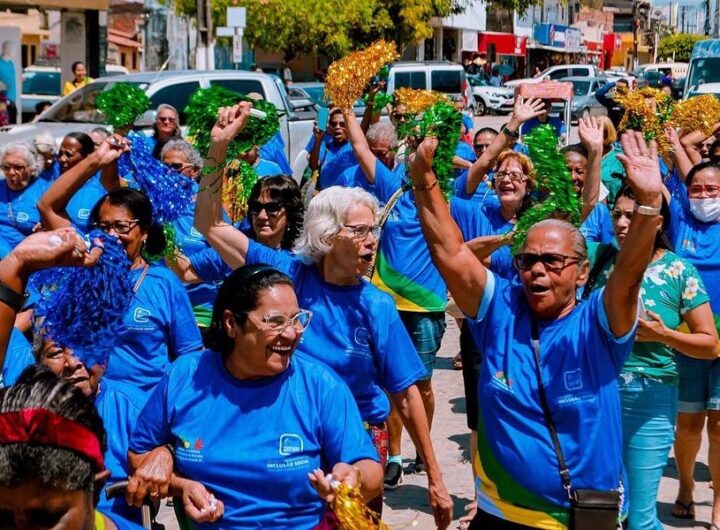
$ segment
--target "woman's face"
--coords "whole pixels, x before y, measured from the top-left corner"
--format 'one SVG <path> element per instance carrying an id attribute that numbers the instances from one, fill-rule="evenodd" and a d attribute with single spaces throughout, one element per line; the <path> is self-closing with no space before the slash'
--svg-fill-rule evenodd
<path id="1" fill-rule="evenodd" d="M 524 172 L 521 164 L 515 159 L 507 158 L 496 168 L 496 172 L 494 178 L 494 187 L 501 204 L 515 204 L 521 202 L 527 191 L 527 185 L 528 179 Z"/>
<path id="2" fill-rule="evenodd" d="M 356 204 L 348 212 L 345 219 L 344 225 L 340 232 L 330 239 L 331 249 L 326 258 L 330 258 L 338 269 L 338 273 L 347 278 L 356 278 L 366 274 L 371 264 L 378 242 L 378 238 L 372 229 L 376 224 L 375 215 L 370 208 L 362 204 Z"/>
<path id="3" fill-rule="evenodd" d="M 134 261 L 140 255 L 146 235 L 139 225 L 137 220 L 126 207 L 111 204 L 106 199 L 99 209 L 96 222 L 99 228 L 107 233 L 112 234 L 117 236 L 122 244 L 131 261 Z"/>
<path id="4" fill-rule="evenodd" d="M 84 156 L 82 153 L 82 147 L 79 141 L 74 138 L 65 136 L 60 147 L 58 159 L 61 169 L 63 173 L 70 169 L 83 160 Z"/>
<path id="5" fill-rule="evenodd" d="M 15 191 L 20 191 L 25 189 L 31 182 L 33 175 L 32 169 L 27 163 L 25 157 L 18 153 L 12 152 L 7 152 L 3 158 L 1 169 L 6 178 L 8 189 Z"/>
<path id="6" fill-rule="evenodd" d="M 194 180 L 198 176 L 199 168 L 189 163 L 189 160 L 184 152 L 177 150 L 171 150 L 165 152 L 162 157 L 162 162 L 171 167 L 174 171 Z"/>
<path id="7" fill-rule="evenodd" d="M 688 197 L 691 199 L 697 199 L 716 198 L 720 196 L 720 172 L 715 168 L 707 168 L 696 173 L 692 181 L 688 186 Z"/>
<path id="8" fill-rule="evenodd" d="M 178 122 L 178 116 L 172 109 L 164 108 L 158 112 L 156 118 L 156 125 L 160 138 L 167 138 L 173 136 L 177 130 Z"/>
<path id="9" fill-rule="evenodd" d="M 288 226 L 287 212 L 283 205 L 279 202 L 272 199 L 266 191 L 263 191 L 257 201 L 250 201 L 248 206 L 252 227 L 258 241 L 263 242 L 276 242 L 281 241 Z"/>
<path id="10" fill-rule="evenodd" d="M 574 152 L 566 152 L 565 157 L 566 163 L 571 176 L 573 187 L 576 194 L 581 194 L 586 174 L 587 160 L 582 154 Z"/>
<path id="11" fill-rule="evenodd" d="M 331 115 L 329 119 L 328 127 L 328 131 L 333 138 L 335 142 L 339 144 L 345 142 L 347 139 L 347 132 L 346 128 L 345 119 L 342 113 L 338 112 Z"/>
<path id="12" fill-rule="evenodd" d="M 86 68 L 84 64 L 80 63 L 81 64 L 78 64 L 73 72 L 75 77 L 76 82 L 80 82 L 84 80 L 87 74 Z"/>
<path id="13" fill-rule="evenodd" d="M 10 486 L 0 485 L 0 529 L 67 530 L 93 530 L 95 513 L 91 493 L 83 491 L 67 491 L 32 481 Z"/>
<path id="14" fill-rule="evenodd" d="M 249 378 L 273 376 L 283 372 L 287 369 L 292 355 L 302 335 L 302 331 L 287 321 L 300 311 L 294 289 L 287 285 L 276 285 L 261 292 L 257 307 L 248 313 L 246 323 L 241 327 L 230 311 L 225 310 L 225 327 L 227 335 L 234 340 L 234 348 L 231 355 L 240 356 L 235 364 Z M 283 325 L 283 318 L 288 325 Z M 282 324 L 272 324 L 278 321 Z"/>
<path id="15" fill-rule="evenodd" d="M 87 397 L 94 397 L 97 393 L 100 380 L 104 371 L 104 367 L 100 365 L 96 365 L 92 369 L 88 369 L 74 354 L 72 350 L 68 348 L 62 348 L 49 338 L 45 338 L 41 347 L 39 361 L 42 365 L 50 369 L 53 373 L 72 384 L 82 392 Z"/>
<path id="16" fill-rule="evenodd" d="M 619 244 L 622 246 L 626 237 L 634 214 L 635 202 L 634 200 L 628 197 L 621 196 L 617 198 L 615 205 L 612 211 L 612 218 L 615 236 Z"/>

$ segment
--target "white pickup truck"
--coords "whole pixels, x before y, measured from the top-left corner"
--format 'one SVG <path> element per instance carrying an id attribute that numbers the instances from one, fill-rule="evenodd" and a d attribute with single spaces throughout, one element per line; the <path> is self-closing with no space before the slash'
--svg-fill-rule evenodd
<path id="1" fill-rule="evenodd" d="M 109 128 L 102 113 L 97 110 L 95 102 L 98 94 L 118 82 L 126 82 L 136 85 L 145 90 L 151 101 L 151 109 L 155 109 L 162 102 L 176 107 L 180 113 L 181 127 L 185 125 L 184 109 L 190 97 L 197 89 L 218 85 L 242 94 L 256 92 L 275 105 L 280 113 L 280 132 L 285 142 L 287 155 L 291 165 L 301 153 L 312 134 L 313 119 L 301 119 L 296 111 L 313 105 L 310 101 L 290 102 L 285 87 L 276 76 L 246 71 L 226 70 L 210 71 L 174 71 L 148 72 L 100 78 L 67 96 L 62 98 L 41 114 L 36 122 L 0 128 L 0 145 L 13 141 L 27 141 L 31 143 L 39 132 L 50 132 L 58 144 L 67 133 L 75 131 L 87 132 L 98 126 Z M 135 121 L 135 127 L 150 135 L 155 118 L 155 110 L 149 110 Z M 308 118 L 306 112 L 302 118 Z"/>

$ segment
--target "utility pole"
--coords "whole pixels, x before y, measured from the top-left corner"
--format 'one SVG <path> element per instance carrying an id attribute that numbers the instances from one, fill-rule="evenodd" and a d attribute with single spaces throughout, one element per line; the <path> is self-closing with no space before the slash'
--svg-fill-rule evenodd
<path id="1" fill-rule="evenodd" d="M 638 57 L 638 31 L 639 27 L 638 12 L 638 0 L 632 0 L 632 13 L 633 35 L 633 70 L 636 70 L 639 64 Z"/>
<path id="2" fill-rule="evenodd" d="M 710 35 L 711 27 L 710 0 L 705 0 L 704 5 L 705 3 L 705 13 L 704 34 L 706 35 Z"/>

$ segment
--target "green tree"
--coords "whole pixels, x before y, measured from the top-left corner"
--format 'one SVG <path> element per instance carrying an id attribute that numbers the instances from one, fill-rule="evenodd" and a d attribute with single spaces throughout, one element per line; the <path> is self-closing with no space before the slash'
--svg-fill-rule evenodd
<path id="1" fill-rule="evenodd" d="M 658 46 L 657 54 L 658 58 L 671 59 L 674 57 L 674 61 L 684 62 L 688 61 L 693 47 L 696 42 L 707 39 L 707 36 L 681 33 L 666 36 L 660 39 Z"/>

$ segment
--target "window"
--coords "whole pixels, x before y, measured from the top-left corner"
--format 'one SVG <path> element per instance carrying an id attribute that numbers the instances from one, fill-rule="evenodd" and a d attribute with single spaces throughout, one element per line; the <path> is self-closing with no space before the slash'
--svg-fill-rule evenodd
<path id="1" fill-rule="evenodd" d="M 554 71 L 549 74 L 549 79 L 554 80 L 558 80 L 570 76 L 570 69 L 568 68 L 562 68 Z"/>
<path id="2" fill-rule="evenodd" d="M 406 87 L 416 89 L 426 89 L 426 76 L 425 71 L 403 71 L 399 72 L 394 72 L 394 88 Z"/>
<path id="3" fill-rule="evenodd" d="M 264 98 L 266 95 L 261 81 L 253 79 L 214 79 L 209 81 L 212 86 L 221 86 L 240 94 L 247 94 L 253 92 L 260 93 Z"/>
<path id="4" fill-rule="evenodd" d="M 571 75 L 573 76 L 582 77 L 586 77 L 590 76 L 590 73 L 589 68 L 585 67 L 577 67 L 571 69 Z"/>
<path id="5" fill-rule="evenodd" d="M 29 71 L 23 73 L 22 94 L 29 94 L 55 96 L 61 95 L 61 81 L 59 72 L 39 72 Z"/>
<path id="6" fill-rule="evenodd" d="M 450 93 L 455 94 L 462 93 L 462 84 L 461 72 L 458 70 L 435 70 L 431 72 L 431 89 L 443 93 Z"/>
<path id="7" fill-rule="evenodd" d="M 156 109 L 158 105 L 163 103 L 171 105 L 177 109 L 180 115 L 180 120 L 181 124 L 185 124 L 185 115 L 184 110 L 188 102 L 190 97 L 196 90 L 200 88 L 199 82 L 194 81 L 190 82 L 180 83 L 161 88 L 150 97 L 151 103 L 151 108 Z"/>

